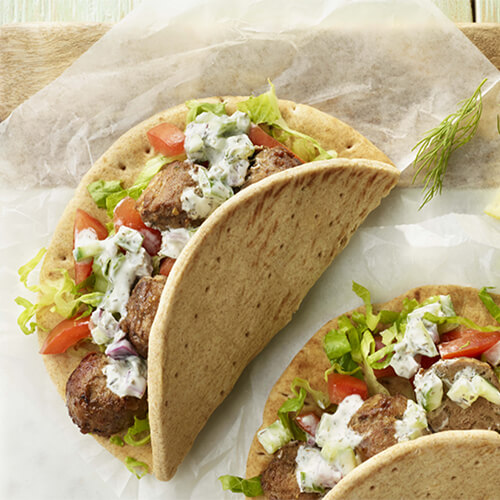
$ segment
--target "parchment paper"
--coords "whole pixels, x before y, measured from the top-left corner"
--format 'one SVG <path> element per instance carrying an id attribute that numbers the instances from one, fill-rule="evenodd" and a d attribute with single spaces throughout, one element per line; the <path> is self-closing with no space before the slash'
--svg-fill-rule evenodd
<path id="1" fill-rule="evenodd" d="M 161 109 L 193 97 L 263 92 L 270 77 L 281 97 L 312 104 L 350 123 L 373 141 L 404 171 L 412 159 L 411 150 L 423 132 L 456 109 L 456 102 L 470 95 L 484 77 L 489 77 L 485 90 L 499 80 L 499 73 L 432 4 L 421 1 L 227 1 L 203 2 L 192 0 L 169 5 L 161 1 L 146 1 L 120 23 L 58 79 L 15 111 L 0 127 L 0 327 L 0 390 L 2 403 L 0 498 L 185 499 L 238 498 L 222 492 L 216 477 L 222 474 L 244 474 L 247 452 L 270 388 L 299 349 L 324 322 L 360 303 L 350 290 L 353 279 L 368 287 L 376 301 L 385 301 L 418 284 L 445 283 L 479 286 L 500 284 L 500 223 L 481 214 L 499 183 L 499 136 L 495 134 L 499 86 L 487 94 L 479 136 L 466 146 L 466 152 L 453 158 L 449 168 L 456 181 L 419 213 L 420 190 L 403 188 L 394 191 L 381 207 L 372 214 L 306 298 L 292 321 L 245 371 L 232 393 L 213 415 L 171 483 L 161 483 L 149 477 L 139 481 L 89 437 L 80 436 L 44 370 L 35 337 L 25 339 L 14 324 L 19 311 L 12 298 L 24 293 L 17 281 L 16 269 L 49 242 L 53 229 L 79 178 L 118 136 L 139 121 Z"/>

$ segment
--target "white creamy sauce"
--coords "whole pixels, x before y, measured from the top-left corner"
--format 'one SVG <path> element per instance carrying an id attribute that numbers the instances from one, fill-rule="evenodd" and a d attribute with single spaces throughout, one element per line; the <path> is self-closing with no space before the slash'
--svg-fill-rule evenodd
<path id="1" fill-rule="evenodd" d="M 124 255 L 120 254 L 113 259 L 109 268 L 108 278 L 110 286 L 103 299 L 101 307 L 112 313 L 120 313 L 122 320 L 126 315 L 126 306 L 129 298 L 132 285 L 137 277 L 151 276 L 153 268 L 149 254 L 141 247 L 138 253 L 134 253 L 128 252 Z"/>
<path id="2" fill-rule="evenodd" d="M 353 449 L 362 441 L 363 437 L 348 426 L 349 421 L 363 403 L 362 399 L 359 395 L 355 394 L 346 397 L 339 405 L 335 413 L 333 414 L 324 413 L 316 431 L 316 442 L 321 448 L 321 455 L 329 464 L 339 470 L 343 476 L 355 468 L 359 463 L 359 459 Z"/>
<path id="3" fill-rule="evenodd" d="M 348 423 L 357 410 L 362 406 L 363 402 L 362 398 L 357 393 L 346 397 L 338 406 L 334 414 L 323 413 L 320 422 L 316 431 L 316 441 L 319 447 L 323 447 L 327 444 L 334 444 L 344 448 L 348 447 L 353 448 L 359 444 L 364 437 L 348 427 Z"/>
<path id="4" fill-rule="evenodd" d="M 255 149 L 247 134 L 250 127 L 250 118 L 244 113 L 238 111 L 230 116 L 226 115 L 218 116 L 209 112 L 204 112 L 197 116 L 195 120 L 187 125 L 185 132 L 185 149 L 188 159 L 196 163 L 209 162 L 209 169 L 202 167 L 194 168 L 191 175 L 197 186 L 185 188 L 181 196 L 182 208 L 193 219 L 205 218 L 219 206 L 233 195 L 233 187 L 242 186 L 249 167 L 249 160 Z"/>
<path id="5" fill-rule="evenodd" d="M 125 334 L 119 326 L 119 323 L 111 313 L 103 308 L 99 307 L 91 314 L 91 325 L 92 323 L 91 334 L 94 342 L 99 345 L 107 345 L 114 341 L 124 339 Z"/>
<path id="6" fill-rule="evenodd" d="M 196 231 L 196 229 L 188 228 L 190 229 L 182 228 L 175 228 L 173 229 L 168 229 L 162 232 L 162 241 L 161 248 L 158 255 L 177 259 L 185 246 Z"/>
<path id="7" fill-rule="evenodd" d="M 394 345 L 394 354 L 390 362 L 397 375 L 406 378 L 410 378 L 418 371 L 420 364 L 415 360 L 415 356 L 419 354 L 430 357 L 438 356 L 438 352 L 435 344 L 439 339 L 439 332 L 436 324 L 424 319 L 424 314 L 429 313 L 439 317 L 447 317 L 454 316 L 454 313 L 449 296 L 439 296 L 436 302 L 417 308 L 408 315 L 406 327 L 403 339 Z"/>
<path id="8" fill-rule="evenodd" d="M 145 360 L 137 356 L 130 356 L 124 359 L 116 360 L 109 357 L 108 363 L 102 370 L 106 376 L 107 382 L 107 387 L 116 394 L 121 397 L 130 396 L 141 398 L 144 394 L 146 390 L 147 380 L 147 364 Z"/>
<path id="9" fill-rule="evenodd" d="M 500 391 L 487 380 L 481 376 L 471 367 L 467 367 L 456 373 L 452 384 L 447 393 L 447 397 L 463 408 L 469 408 L 480 396 L 495 404 L 500 405 Z"/>
<path id="10" fill-rule="evenodd" d="M 414 386 L 417 402 L 427 411 L 431 411 L 439 407 L 442 401 L 443 395 L 443 382 L 432 369 L 425 371 L 425 374 L 419 373 L 416 374 L 414 380 Z"/>
<path id="11" fill-rule="evenodd" d="M 76 248 L 84 246 L 90 243 L 92 243 L 99 239 L 97 233 L 93 228 L 90 227 L 77 232 L 75 237 L 74 246 Z"/>
<path id="12" fill-rule="evenodd" d="M 296 478 L 301 492 L 322 492 L 326 488 L 332 488 L 342 477 L 342 472 L 338 469 L 332 466 L 322 457 L 319 449 L 314 447 L 306 446 L 300 446 L 296 458 Z"/>
<path id="13" fill-rule="evenodd" d="M 143 238 L 140 232 L 122 225 L 115 235 L 100 241 L 90 232 L 81 231 L 75 248 L 94 256 L 94 267 L 107 285 L 103 298 L 97 309 L 92 313 L 91 320 L 92 325 L 91 334 L 95 343 L 99 345 L 105 345 L 109 364 L 102 370 L 107 379 L 107 387 L 120 397 L 127 396 L 142 397 L 146 389 L 146 380 L 147 366 L 146 361 L 136 355 L 136 351 L 125 336 L 119 325 L 118 314 L 120 319 L 125 318 L 127 312 L 126 307 L 129 299 L 132 286 L 136 279 L 145 276 L 151 276 L 153 269 L 151 257 L 142 246 Z"/>
<path id="14" fill-rule="evenodd" d="M 422 435 L 422 433 L 427 427 L 426 411 L 418 404 L 411 400 L 408 400 L 406 409 L 401 420 L 397 420 L 395 424 L 395 436 L 398 442 L 406 441 L 414 439 Z"/>

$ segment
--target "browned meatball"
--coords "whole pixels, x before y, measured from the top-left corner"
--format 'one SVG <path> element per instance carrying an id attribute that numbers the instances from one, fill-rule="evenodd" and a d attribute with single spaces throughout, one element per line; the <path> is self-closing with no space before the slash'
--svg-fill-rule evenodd
<path id="1" fill-rule="evenodd" d="M 441 405 L 427 414 L 428 424 L 434 432 L 446 430 L 490 429 L 500 431 L 500 406 L 493 403 L 480 396 L 469 408 L 462 408 L 444 395 Z M 500 384 L 493 370 L 489 364 L 472 358 L 460 357 L 447 360 L 441 360 L 435 363 L 429 370 L 433 370 L 439 378 L 443 380 L 445 394 L 452 383 L 456 373 L 466 368 L 472 368 L 500 391 Z"/>
<path id="2" fill-rule="evenodd" d="M 388 396 L 381 394 L 376 394 L 366 400 L 363 404 L 352 417 L 349 423 L 349 427 L 363 436 L 363 440 L 356 448 L 356 450 L 362 460 L 364 461 L 398 442 L 395 435 L 396 429 L 395 425 L 396 421 L 402 419 L 407 406 L 408 399 L 402 395 Z"/>
<path id="3" fill-rule="evenodd" d="M 266 498 L 270 500 L 310 500 L 322 498 L 320 494 L 314 493 L 301 493 L 295 474 L 296 466 L 296 457 L 300 446 L 304 444 L 296 441 L 288 444 L 283 447 L 274 455 L 272 460 L 267 467 L 261 474 L 261 484 Z"/>
<path id="4" fill-rule="evenodd" d="M 177 161 L 165 166 L 159 173 L 157 173 L 153 178 L 148 186 L 143 192 L 137 201 L 137 208 L 141 215 L 143 221 L 162 231 L 171 228 L 187 227 L 199 225 L 203 220 L 191 220 L 188 215 L 182 208 L 181 195 L 185 188 L 197 186 L 195 182 L 192 178 L 189 172 L 193 168 L 193 164 L 187 161 Z"/>
<path id="5" fill-rule="evenodd" d="M 144 418 L 147 412 L 147 399 L 145 395 L 142 399 L 129 396 L 121 398 L 106 387 L 106 377 L 102 371 L 103 367 L 107 365 L 107 358 L 105 354 L 98 352 L 93 352 L 85 356 L 69 378 L 66 387 L 66 403 L 72 420 L 80 429 L 83 434 L 92 433 L 100 436 L 107 437 L 125 430 L 133 424 L 135 415 L 139 418 Z"/>
<path id="6" fill-rule="evenodd" d="M 147 359 L 148 353 L 149 335 L 156 313 L 164 286 L 167 278 L 161 274 L 154 277 L 142 277 L 135 286 L 130 296 L 127 306 L 127 314 L 120 324 L 121 329 L 126 333 L 130 341 L 140 356 Z"/>
<path id="7" fill-rule="evenodd" d="M 301 161 L 287 150 L 285 148 L 279 147 L 268 148 L 266 147 L 255 156 L 255 160 L 253 165 L 249 170 L 246 180 L 242 187 L 245 187 L 259 181 L 264 178 L 275 173 L 294 167 L 301 164 Z"/>

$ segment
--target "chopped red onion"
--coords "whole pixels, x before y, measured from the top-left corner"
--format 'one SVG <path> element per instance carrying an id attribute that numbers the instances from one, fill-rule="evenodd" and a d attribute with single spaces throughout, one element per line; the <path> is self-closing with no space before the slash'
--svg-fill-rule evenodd
<path id="1" fill-rule="evenodd" d="M 111 343 L 106 349 L 105 354 L 110 357 L 114 359 L 123 359 L 130 356 L 138 356 L 137 352 L 128 340 L 123 339 L 116 342 Z"/>

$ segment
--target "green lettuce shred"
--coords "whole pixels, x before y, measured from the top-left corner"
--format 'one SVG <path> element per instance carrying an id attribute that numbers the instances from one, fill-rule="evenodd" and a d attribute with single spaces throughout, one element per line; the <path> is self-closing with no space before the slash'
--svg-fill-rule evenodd
<path id="1" fill-rule="evenodd" d="M 448 324 L 465 326 L 471 329 L 477 330 L 483 332 L 498 331 L 498 326 L 489 326 L 483 327 L 477 324 L 471 320 L 460 316 L 448 317 L 439 317 L 428 312 L 424 314 L 423 318 L 438 325 L 439 326 Z"/>
<path id="2" fill-rule="evenodd" d="M 198 115 L 204 112 L 210 112 L 218 116 L 226 114 L 225 103 L 221 102 L 216 103 L 202 102 L 195 100 L 190 100 L 185 103 L 189 110 L 186 119 L 186 125 L 195 120 Z"/>
<path id="3" fill-rule="evenodd" d="M 126 197 L 129 196 L 137 200 L 154 176 L 160 171 L 163 166 L 176 160 L 176 157 L 166 157 L 163 155 L 157 155 L 146 162 L 144 167 L 131 187 L 126 189 L 121 187 L 121 181 L 115 180 L 109 181 L 99 180 L 89 184 L 87 188 L 91 196 L 98 207 L 107 209 L 108 216 L 112 219 L 114 210 L 120 201 Z"/>
<path id="4" fill-rule="evenodd" d="M 306 434 L 297 424 L 291 414 L 298 415 L 303 407 L 307 394 L 310 394 L 317 406 L 322 409 L 326 409 L 330 403 L 327 395 L 320 391 L 312 389 L 308 381 L 298 377 L 293 380 L 291 387 L 291 392 L 295 395 L 284 402 L 278 411 L 278 416 L 283 426 L 288 429 L 296 440 L 302 441 L 306 441 Z"/>
<path id="5" fill-rule="evenodd" d="M 375 331 L 376 327 L 377 327 L 380 320 L 380 314 L 376 315 L 373 314 L 373 310 L 371 302 L 371 297 L 370 293 L 366 288 L 359 284 L 353 281 L 352 289 L 363 301 L 365 305 L 365 316 L 364 318 L 367 328 L 371 330 L 371 331 Z"/>
<path id="6" fill-rule="evenodd" d="M 306 434 L 297 424 L 290 414 L 292 413 L 296 415 L 299 414 L 303 407 L 307 395 L 307 391 L 303 388 L 297 393 L 292 384 L 292 391 L 295 395 L 295 397 L 289 399 L 284 402 L 278 411 L 278 416 L 283 426 L 290 431 L 294 439 L 301 441 L 306 441 Z"/>
<path id="7" fill-rule="evenodd" d="M 129 456 L 125 460 L 125 464 L 129 471 L 135 475 L 139 479 L 140 479 L 149 473 L 149 468 L 147 464 Z"/>
<path id="8" fill-rule="evenodd" d="M 117 436 L 111 436 L 109 439 L 110 443 L 115 445 L 118 446 L 123 447 L 125 444 L 122 438 L 121 437 L 116 435 Z"/>
<path id="9" fill-rule="evenodd" d="M 139 419 L 134 415 L 134 423 L 128 430 L 123 439 L 127 444 L 134 446 L 141 446 L 150 442 L 151 437 L 150 434 L 150 430 L 149 421 L 147 417 L 143 419 Z M 142 438 L 136 440 L 135 436 L 139 434 L 143 434 L 146 433 L 146 435 Z"/>
<path id="10" fill-rule="evenodd" d="M 500 323 L 500 308 L 494 301 L 492 297 L 488 292 L 489 289 L 493 289 L 495 287 L 483 287 L 479 293 L 479 297 L 491 315 L 496 321 L 498 323 Z"/>
<path id="11" fill-rule="evenodd" d="M 279 103 L 275 91 L 274 86 L 269 80 L 270 90 L 258 96 L 252 96 L 246 100 L 238 103 L 237 109 L 247 114 L 253 123 L 258 124 L 265 124 L 272 127 L 271 134 L 281 142 L 283 142 L 290 136 L 294 138 L 294 142 L 291 147 L 292 151 L 305 161 L 311 161 L 334 158 L 338 155 L 333 151 L 327 151 L 313 138 L 301 132 L 291 129 L 283 118 L 279 109 Z"/>
<path id="12" fill-rule="evenodd" d="M 393 345 L 386 345 L 382 348 L 377 350 L 375 340 L 373 335 L 380 324 L 384 325 L 393 321 L 399 321 L 401 316 L 388 311 L 381 311 L 375 316 L 369 291 L 360 284 L 353 282 L 352 290 L 363 300 L 365 307 L 365 313 L 355 311 L 350 318 L 343 316 L 338 319 L 338 328 L 328 332 L 324 339 L 324 349 L 332 367 L 325 372 L 325 380 L 330 373 L 338 373 L 352 375 L 364 380 L 367 385 L 370 394 L 388 394 L 387 389 L 379 383 L 374 373 L 374 369 L 384 368 L 389 364 L 393 351 Z M 391 344 L 398 331 L 392 330 L 382 336 L 384 343 Z"/>
<path id="13" fill-rule="evenodd" d="M 28 283 L 29 276 L 35 269 L 41 261 L 46 252 L 46 248 L 42 248 L 33 259 L 19 268 L 18 272 L 20 280 L 29 291 L 39 294 L 38 302 L 34 304 L 27 299 L 22 297 L 16 297 L 15 302 L 25 309 L 20 314 L 17 321 L 20 328 L 26 335 L 34 333 L 37 328 L 44 329 L 35 321 L 31 321 L 39 311 L 46 308 L 65 318 L 69 318 L 75 315 L 82 305 L 88 306 L 87 311 L 82 312 L 82 316 L 86 315 L 90 313 L 90 307 L 94 307 L 101 301 L 103 293 L 95 292 L 82 295 L 81 286 L 77 286 L 74 281 L 69 275 L 68 271 L 64 269 L 57 270 L 59 277 L 52 280 L 48 280 L 42 284 L 30 285 Z"/>
<path id="14" fill-rule="evenodd" d="M 223 475 L 218 478 L 222 485 L 223 490 L 229 490 L 234 493 L 242 493 L 248 497 L 255 497 L 263 495 L 264 493 L 262 489 L 260 475 L 249 479 L 245 479 L 240 477 L 228 475 Z"/>
<path id="15" fill-rule="evenodd" d="M 121 185 L 121 181 L 115 180 L 110 181 L 98 180 L 88 185 L 87 188 L 88 191 L 94 201 L 99 208 L 106 208 L 106 201 L 107 197 L 114 193 L 124 191 Z"/>

